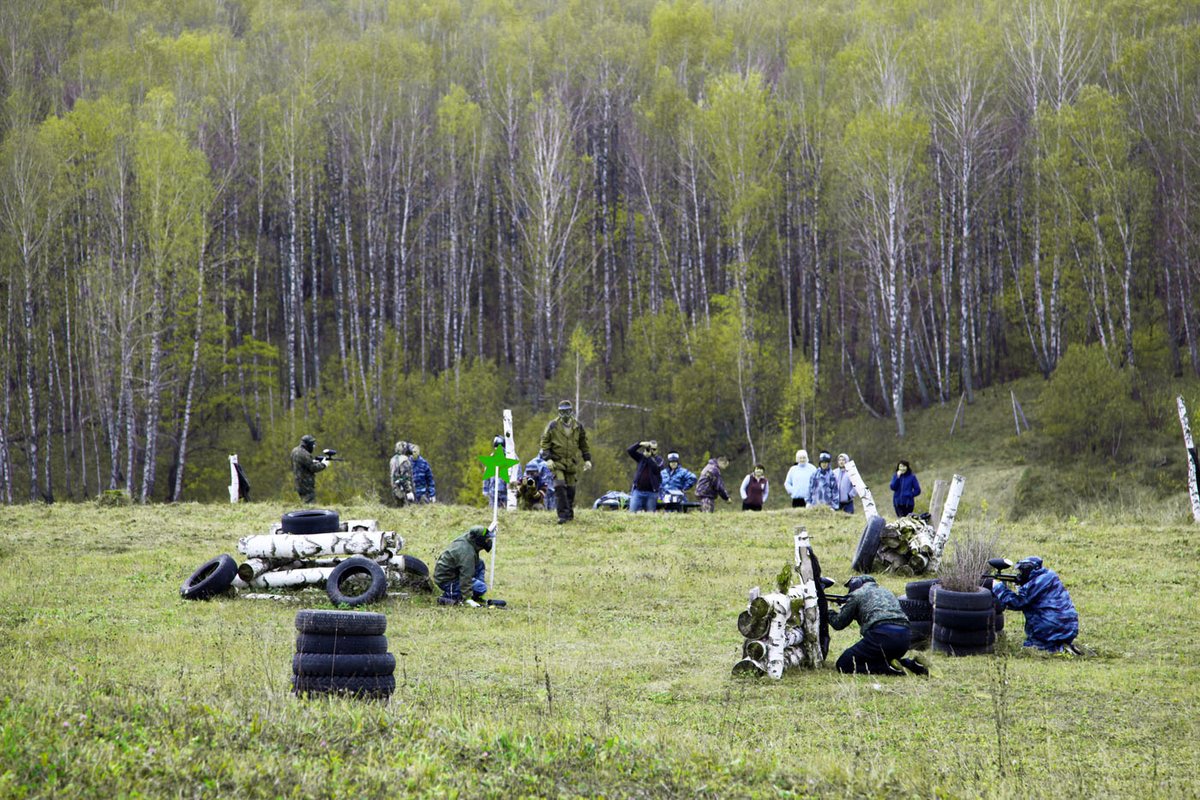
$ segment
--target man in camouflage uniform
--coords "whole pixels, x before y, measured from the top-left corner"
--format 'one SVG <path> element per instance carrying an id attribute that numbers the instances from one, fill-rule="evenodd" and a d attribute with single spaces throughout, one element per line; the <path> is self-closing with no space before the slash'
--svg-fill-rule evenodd
<path id="1" fill-rule="evenodd" d="M 315 438 L 308 434 L 301 436 L 299 445 L 291 451 L 291 459 L 294 478 L 294 486 L 301 500 L 307 504 L 315 503 L 315 474 L 325 469 L 327 465 L 324 461 L 312 455 L 316 442 Z"/>
<path id="2" fill-rule="evenodd" d="M 395 445 L 395 453 L 389 463 L 390 481 L 393 495 L 397 502 L 398 506 L 403 507 L 407 504 L 415 502 L 413 472 L 411 456 L 411 446 L 406 441 L 398 441 Z"/>
<path id="3" fill-rule="evenodd" d="M 558 416 L 547 424 L 540 441 L 540 455 L 554 474 L 554 491 L 557 502 L 558 524 L 565 524 L 573 519 L 573 509 L 577 477 L 579 472 L 589 470 L 592 466 L 586 432 L 583 425 L 573 415 L 573 407 L 570 401 L 564 400 L 558 404 Z"/>

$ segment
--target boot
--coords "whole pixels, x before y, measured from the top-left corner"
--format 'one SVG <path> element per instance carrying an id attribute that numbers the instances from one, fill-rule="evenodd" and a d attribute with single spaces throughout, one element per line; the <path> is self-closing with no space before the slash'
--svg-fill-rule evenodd
<path id="1" fill-rule="evenodd" d="M 456 598 L 448 595 L 442 595 L 437 598 L 438 605 L 447 606 L 451 606 L 458 605 L 462 602 L 460 598 Z"/>

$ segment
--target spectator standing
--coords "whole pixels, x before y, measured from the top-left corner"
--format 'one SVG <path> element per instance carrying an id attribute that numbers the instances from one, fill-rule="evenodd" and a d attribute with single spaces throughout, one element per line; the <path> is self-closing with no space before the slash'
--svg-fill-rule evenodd
<path id="1" fill-rule="evenodd" d="M 853 484 L 845 467 L 849 460 L 848 454 L 842 453 L 838 455 L 838 467 L 834 471 L 837 487 L 837 509 L 848 514 L 854 514 L 854 506 L 853 499 L 859 495 Z"/>
<path id="2" fill-rule="evenodd" d="M 411 442 L 410 447 L 412 455 L 413 492 L 417 503 L 437 503 L 436 487 L 431 467 L 428 461 L 422 457 L 419 445 Z"/>
<path id="3" fill-rule="evenodd" d="M 810 479 L 809 502 L 811 506 L 825 505 L 836 510 L 838 509 L 838 488 L 835 473 L 830 469 L 831 459 L 830 453 L 822 451 L 819 455 L 818 468 Z"/>
<path id="4" fill-rule="evenodd" d="M 769 485 L 765 473 L 765 467 L 761 464 L 757 464 L 752 473 L 746 475 L 741 485 L 740 490 L 743 511 L 761 511 L 769 493 Z"/>
<path id="5" fill-rule="evenodd" d="M 415 501 L 412 463 L 411 458 L 411 448 L 408 442 L 398 441 L 395 445 L 395 453 L 389 463 L 389 469 L 390 481 L 393 495 L 400 507 Z"/>
<path id="6" fill-rule="evenodd" d="M 316 441 L 313 436 L 306 434 L 301 437 L 298 446 L 291 451 L 291 459 L 294 477 L 294 486 L 300 499 L 305 503 L 315 503 L 315 474 L 325 469 L 327 465 L 322 459 L 313 457 Z"/>
<path id="7" fill-rule="evenodd" d="M 893 492 L 893 504 L 895 512 L 898 518 L 912 514 L 915 506 L 915 498 L 921 494 L 921 488 L 916 475 L 912 472 L 910 463 L 904 459 L 899 459 L 895 473 L 890 483 L 890 488 Z"/>
<path id="8" fill-rule="evenodd" d="M 697 483 L 697 476 L 692 472 L 681 466 L 679 454 L 673 451 L 667 455 L 666 467 L 661 471 L 661 484 L 660 491 L 664 494 L 670 491 L 677 491 L 685 493 Z"/>
<path id="9" fill-rule="evenodd" d="M 566 399 L 558 404 L 558 415 L 548 422 L 540 441 L 540 454 L 554 473 L 554 486 L 559 524 L 565 524 L 573 519 L 576 484 L 579 473 L 591 469 L 592 465 L 586 431 L 583 425 L 573 414 L 573 404 Z"/>
<path id="10" fill-rule="evenodd" d="M 785 489 L 791 498 L 793 508 L 802 508 L 807 506 L 809 502 L 812 476 L 817 472 L 817 468 L 809 462 L 807 450 L 801 449 L 796 451 L 796 462 L 789 470 L 785 479 Z"/>
<path id="11" fill-rule="evenodd" d="M 647 511 L 651 512 L 655 510 L 661 485 L 664 462 L 657 454 L 657 442 L 652 440 L 634 443 L 627 449 L 627 453 L 637 464 L 631 489 L 629 507 L 629 512 Z"/>
<path id="12" fill-rule="evenodd" d="M 486 501 L 487 506 L 491 507 L 493 503 L 493 492 L 497 495 L 495 502 L 502 508 L 507 506 L 507 482 L 502 478 L 492 476 L 484 479 L 482 485 L 482 493 Z M 493 438 L 493 447 L 505 448 L 505 437 L 498 435 Z"/>
<path id="13" fill-rule="evenodd" d="M 718 495 L 727 502 L 731 501 L 724 485 L 721 470 L 728 466 L 728 459 L 722 455 L 709 460 L 707 465 L 703 468 L 696 484 L 696 496 L 701 505 L 701 512 L 713 513 L 715 509 L 715 500 Z"/>

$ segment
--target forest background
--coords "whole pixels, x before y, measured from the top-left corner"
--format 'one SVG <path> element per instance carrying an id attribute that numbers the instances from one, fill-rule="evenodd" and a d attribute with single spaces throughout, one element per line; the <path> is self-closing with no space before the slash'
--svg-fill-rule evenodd
<path id="1" fill-rule="evenodd" d="M 1034 429 L 1018 445 L 1023 505 L 1064 509 L 1063 492 L 1106 494 L 1131 483 L 1177 495 L 1185 473 L 1152 471 L 1178 443 L 1174 394 L 1198 395 L 1200 319 L 1200 3 L 1133 0 L 982 2 L 406 0 L 6 0 L 0 13 L 0 501 L 81 500 L 115 488 L 142 502 L 224 499 L 230 453 L 239 453 L 257 498 L 292 497 L 287 452 L 306 431 L 351 459 L 319 477 L 321 502 L 387 496 L 385 465 L 397 438 L 418 442 L 434 466 L 441 499 L 480 503 L 477 460 L 499 428 L 502 407 L 516 411 L 518 454 L 528 459 L 559 398 L 572 398 L 591 432 L 596 468 L 583 492 L 628 487 L 627 444 L 653 436 L 697 471 L 709 454 L 733 454 L 732 482 L 760 460 L 778 487 L 795 448 L 848 450 L 882 477 L 905 451 L 906 411 L 917 407 L 971 408 L 981 394 L 1020 397 Z M 886 417 L 892 440 L 863 423 Z"/>

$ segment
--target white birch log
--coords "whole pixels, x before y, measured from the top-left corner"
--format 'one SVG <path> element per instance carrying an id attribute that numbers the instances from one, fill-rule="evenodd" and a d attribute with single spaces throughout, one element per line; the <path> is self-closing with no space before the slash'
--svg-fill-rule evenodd
<path id="1" fill-rule="evenodd" d="M 319 567 L 315 568 L 288 570 L 278 570 L 265 573 L 248 582 L 250 588 L 259 589 L 269 589 L 311 587 L 324 587 L 334 567 Z"/>
<path id="2" fill-rule="evenodd" d="M 950 535 L 966 479 L 962 475 L 954 474 L 947 495 L 941 519 L 933 540 L 933 551 L 929 560 L 931 568 L 936 569 L 940 564 L 940 560 Z"/>
<path id="3" fill-rule="evenodd" d="M 774 679 L 781 679 L 786 664 L 784 651 L 787 645 L 787 620 L 791 614 L 790 605 L 790 598 L 786 595 L 778 593 L 772 593 L 765 596 L 773 612 L 767 634 L 768 651 L 766 661 L 767 675 Z"/>
<path id="4" fill-rule="evenodd" d="M 242 589 L 249 588 L 249 584 L 236 574 L 231 585 L 234 589 Z"/>
<path id="5" fill-rule="evenodd" d="M 517 508 L 517 499 L 515 487 L 519 485 L 521 473 L 521 463 L 510 466 L 507 482 L 509 489 L 506 496 L 506 509 L 514 512 Z M 503 409 L 503 432 L 505 440 L 505 448 L 506 456 L 511 459 L 516 459 L 515 442 L 513 434 L 513 421 L 511 409 Z M 494 574 L 494 556 L 493 554 L 490 585 L 494 586 L 495 581 Z"/>
<path id="6" fill-rule="evenodd" d="M 1183 398 L 1180 394 L 1177 398 L 1178 411 L 1182 428 L 1188 463 L 1188 489 L 1194 520 L 1200 523 L 1200 492 L 1197 481 L 1197 455 L 1190 429 L 1186 407 Z"/>
<path id="7" fill-rule="evenodd" d="M 810 668 L 816 668 L 822 660 L 819 636 L 819 614 L 817 589 L 809 550 L 811 546 L 810 538 L 806 528 L 800 527 L 794 537 L 795 565 L 801 580 L 800 585 L 791 587 L 789 594 L 803 598 L 803 609 L 801 622 L 803 633 L 803 638 L 799 645 L 803 657 L 801 663 Z"/>
<path id="8" fill-rule="evenodd" d="M 847 458 L 847 463 L 845 467 L 848 477 L 862 500 L 865 515 L 868 519 L 874 516 L 879 516 L 875 502 L 872 494 L 862 478 L 853 460 Z"/>
<path id="9" fill-rule="evenodd" d="M 307 559 L 322 556 L 359 554 L 369 556 L 381 555 L 386 551 L 396 551 L 396 537 L 393 532 L 379 531 L 358 531 L 341 533 L 260 535 L 244 537 L 239 540 L 238 549 L 245 556 L 279 560 L 288 559 Z"/>
<path id="10" fill-rule="evenodd" d="M 279 566 L 279 563 L 270 559 L 257 558 L 249 558 L 244 562 L 238 566 L 238 576 L 244 581 L 249 581 L 270 570 Z"/>
<path id="11" fill-rule="evenodd" d="M 351 532 L 364 531 L 378 531 L 378 523 L 376 519 L 356 519 L 342 521 L 340 526 L 342 530 Z"/>
<path id="12" fill-rule="evenodd" d="M 229 488 L 230 503 L 237 503 L 239 498 L 239 484 L 237 472 L 238 457 L 235 453 L 229 456 L 229 462 L 231 474 L 231 483 L 228 488 Z"/>
<path id="13" fill-rule="evenodd" d="M 930 508 L 930 518 L 940 520 L 948 488 L 947 482 L 942 479 L 935 479 L 931 495 Z"/>
<path id="14" fill-rule="evenodd" d="M 295 596 L 265 593 L 248 593 L 240 595 L 240 597 L 249 600 L 271 600 L 279 602 L 292 603 L 299 602 L 300 598 Z"/>

